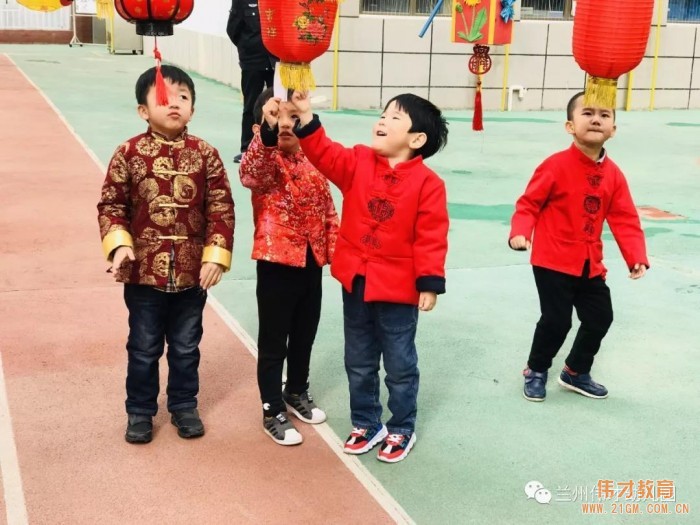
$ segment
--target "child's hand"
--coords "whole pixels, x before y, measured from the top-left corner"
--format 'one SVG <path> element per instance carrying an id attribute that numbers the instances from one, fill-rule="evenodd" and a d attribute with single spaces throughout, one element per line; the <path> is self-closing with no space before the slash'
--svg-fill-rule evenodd
<path id="1" fill-rule="evenodd" d="M 437 301 L 437 294 L 433 292 L 420 292 L 419 303 L 418 307 L 422 311 L 428 311 L 432 310 L 435 306 Z"/>
<path id="2" fill-rule="evenodd" d="M 223 272 L 223 267 L 217 263 L 209 262 L 204 262 L 200 272 L 200 287 L 206 290 L 219 283 Z"/>
<path id="3" fill-rule="evenodd" d="M 295 107 L 298 112 L 301 126 L 304 126 L 311 122 L 313 118 L 313 114 L 311 110 L 310 101 L 308 92 L 294 91 L 290 101 Z"/>
<path id="4" fill-rule="evenodd" d="M 646 272 L 646 265 L 637 262 L 631 270 L 629 276 L 632 279 L 638 279 L 644 276 Z"/>
<path id="5" fill-rule="evenodd" d="M 278 124 L 279 112 L 280 98 L 273 98 L 275 97 L 269 99 L 264 105 L 262 109 L 263 115 L 265 120 L 270 128 L 273 129 Z"/>
<path id="6" fill-rule="evenodd" d="M 522 251 L 529 250 L 531 246 L 531 242 L 522 235 L 517 235 L 510 239 L 509 244 L 511 248 L 515 250 Z"/>
<path id="7" fill-rule="evenodd" d="M 117 272 L 124 262 L 126 260 L 134 261 L 135 259 L 134 253 L 132 248 L 128 246 L 120 246 L 115 250 L 112 261 L 112 265 L 109 270 L 113 275 L 114 278 L 117 279 Z"/>

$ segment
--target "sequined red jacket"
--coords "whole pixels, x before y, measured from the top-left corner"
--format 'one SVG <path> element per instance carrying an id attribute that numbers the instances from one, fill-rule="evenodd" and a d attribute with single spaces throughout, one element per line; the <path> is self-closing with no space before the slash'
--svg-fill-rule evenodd
<path id="1" fill-rule="evenodd" d="M 581 276 L 585 261 L 590 260 L 590 277 L 605 276 L 607 271 L 603 263 L 603 245 L 602 241 L 603 221 L 607 221 L 629 269 L 637 263 L 648 265 L 644 234 L 624 174 L 606 154 L 599 162 L 592 161 L 573 144 L 570 148 L 550 156 L 537 168 L 524 193 L 518 200 L 511 224 L 510 240 L 519 234 L 530 240 L 534 234 L 530 264 L 576 276 Z"/>
<path id="2" fill-rule="evenodd" d="M 448 244 L 447 237 L 449 225 L 445 184 L 436 173 L 426 166 L 420 156 L 392 167 L 385 158 L 378 155 L 368 147 L 359 145 L 349 149 L 333 142 L 327 137 L 318 117 L 314 116 L 312 122 L 295 131 L 309 160 L 343 192 L 343 205 L 340 230 L 331 271 L 347 291 L 351 291 L 355 275 L 365 275 L 365 301 L 380 301 L 418 305 L 419 292 L 428 291 L 440 294 L 445 292 L 445 262 Z"/>
<path id="3" fill-rule="evenodd" d="M 104 254 L 110 261 L 115 249 L 121 246 L 130 246 L 134 249 L 135 261 L 125 261 L 118 272 L 117 280 L 121 282 L 166 287 L 173 248 L 175 284 L 179 289 L 199 284 L 199 275 L 202 262 L 216 262 L 228 270 L 231 264 L 234 224 L 234 205 L 229 184 L 223 164 L 217 150 L 204 141 L 187 133 L 186 129 L 172 142 L 150 130 L 130 139 L 118 147 L 109 164 L 98 207 L 98 218 Z"/>
<path id="4" fill-rule="evenodd" d="M 291 154 L 285 153 L 276 147 L 277 137 L 273 133 L 270 147 L 264 145 L 260 133 L 256 133 L 241 161 L 240 178 L 243 186 L 251 189 L 255 228 L 252 258 L 297 267 L 304 267 L 306 263 L 307 245 L 311 247 L 316 263 L 320 266 L 329 264 L 334 252 L 339 223 L 327 180 L 307 159 L 301 151 Z"/>

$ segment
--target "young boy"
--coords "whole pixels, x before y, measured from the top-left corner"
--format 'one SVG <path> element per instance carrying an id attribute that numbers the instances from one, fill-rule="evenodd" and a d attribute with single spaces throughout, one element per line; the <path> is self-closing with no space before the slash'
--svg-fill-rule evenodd
<path id="1" fill-rule="evenodd" d="M 296 92 L 293 97 L 300 120 L 295 132 L 308 159 L 343 192 L 343 207 L 340 231 L 330 272 L 343 284 L 345 347 L 345 363 L 349 381 L 352 431 L 344 446 L 345 453 L 361 455 L 383 441 L 378 454 L 378 460 L 391 463 L 403 460 L 414 445 L 419 376 L 415 338 L 419 310 L 431 311 L 436 303 L 437 295 L 445 292 L 445 263 L 449 222 L 447 210 L 445 183 L 422 162 L 443 148 L 447 141 L 447 124 L 439 109 L 430 102 L 412 94 L 402 94 L 389 101 L 373 131 L 371 147 L 360 145 L 347 149 L 328 139 L 318 117 L 312 114 L 307 96 Z M 382 407 L 379 401 L 379 369 L 383 357 L 389 394 L 388 407 L 393 414 L 385 427 L 381 421 Z"/>
<path id="2" fill-rule="evenodd" d="M 158 366 L 167 339 L 169 372 L 167 406 L 180 437 L 191 438 L 204 435 L 204 427 L 197 411 L 199 344 L 203 333 L 202 316 L 208 289 L 219 282 L 223 272 L 230 268 L 234 225 L 234 206 L 227 176 L 217 150 L 202 140 L 189 134 L 186 127 L 194 112 L 195 90 L 192 80 L 184 71 L 172 66 L 161 66 L 169 101 L 167 105 L 156 105 L 154 67 L 141 75 L 136 84 L 137 112 L 149 125 L 148 130 L 120 145 L 111 159 L 98 206 L 98 217 L 103 248 L 116 281 L 124 283 L 124 299 L 129 312 L 128 361 L 126 384 L 128 421 L 125 438 L 129 443 L 149 443 L 152 438 L 152 419 L 158 408 L 159 379 Z"/>
<path id="3" fill-rule="evenodd" d="M 536 327 L 527 367 L 524 371 L 524 397 L 531 401 L 544 401 L 546 394 L 547 374 L 553 359 L 564 342 L 572 323 L 572 311 L 575 306 L 581 325 L 558 381 L 562 387 L 591 398 L 602 399 L 609 395 L 606 388 L 592 380 L 590 373 L 594 358 L 613 320 L 613 314 L 609 288 L 605 282 L 606 269 L 603 264 L 603 247 L 601 237 L 604 219 L 608 222 L 633 279 L 641 278 L 649 266 L 643 231 L 623 173 L 609 157 L 604 147 L 605 142 L 614 136 L 616 129 L 614 108 L 588 107 L 584 102 L 584 93 L 578 93 L 568 102 L 566 130 L 574 139 L 570 149 L 552 155 L 537 168 L 524 193 L 517 202 L 511 225 L 509 244 L 515 250 L 529 250 L 534 229 L 531 262 L 541 305 L 541 317 Z"/>
<path id="4" fill-rule="evenodd" d="M 258 97 L 253 110 L 255 122 L 262 123 L 253 125 L 254 137 L 241 163 L 240 175 L 243 186 L 251 189 L 255 228 L 252 258 L 257 260 L 257 297 L 259 324 L 257 376 L 263 408 L 263 429 L 279 445 L 294 445 L 302 443 L 302 436 L 286 416 L 286 404 L 295 416 L 306 423 L 317 424 L 326 421 L 326 415 L 314 402 L 309 390 L 309 366 L 311 353 L 320 318 L 322 293 L 322 267 L 330 262 L 337 237 L 338 219 L 327 180 L 315 169 L 300 150 L 299 142 L 292 130 L 298 118 L 293 105 L 273 98 L 273 88 L 268 88 Z M 287 361 L 287 382 L 283 393 L 281 389 L 285 357 Z"/>

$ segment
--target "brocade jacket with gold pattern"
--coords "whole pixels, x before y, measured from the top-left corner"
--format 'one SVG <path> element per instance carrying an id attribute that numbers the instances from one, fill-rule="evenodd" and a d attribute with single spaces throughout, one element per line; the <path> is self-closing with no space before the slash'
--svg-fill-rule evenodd
<path id="1" fill-rule="evenodd" d="M 265 124 L 262 133 L 256 133 L 241 162 L 240 177 L 243 186 L 251 189 L 255 228 L 252 258 L 295 267 L 305 267 L 308 246 L 310 246 L 317 264 L 323 266 L 330 263 L 333 256 L 339 225 L 338 217 L 326 178 L 309 162 L 303 152 L 285 153 L 277 147 L 277 133 L 268 129 Z"/>
<path id="2" fill-rule="evenodd" d="M 231 263 L 234 225 L 234 205 L 229 184 L 222 161 L 217 150 L 203 140 L 188 134 L 186 129 L 172 142 L 149 129 L 147 132 L 130 139 L 118 147 L 110 161 L 98 207 L 98 218 L 104 254 L 110 261 L 115 249 L 121 246 L 130 246 L 134 249 L 135 261 L 125 261 L 117 273 L 118 282 L 166 287 L 171 266 L 171 253 L 175 257 L 172 266 L 176 288 L 185 288 L 197 285 L 202 262 L 216 262 L 229 271 Z"/>

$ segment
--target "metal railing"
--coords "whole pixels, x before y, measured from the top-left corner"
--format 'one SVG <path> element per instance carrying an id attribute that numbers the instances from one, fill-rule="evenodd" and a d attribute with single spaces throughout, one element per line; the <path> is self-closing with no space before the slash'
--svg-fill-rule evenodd
<path id="1" fill-rule="evenodd" d="M 361 0 L 360 11 L 365 14 L 380 14 L 403 15 L 428 15 L 432 10 L 437 0 Z M 444 0 L 442 7 L 438 15 L 441 16 L 445 15 L 449 16 L 451 12 L 452 0 Z"/>

